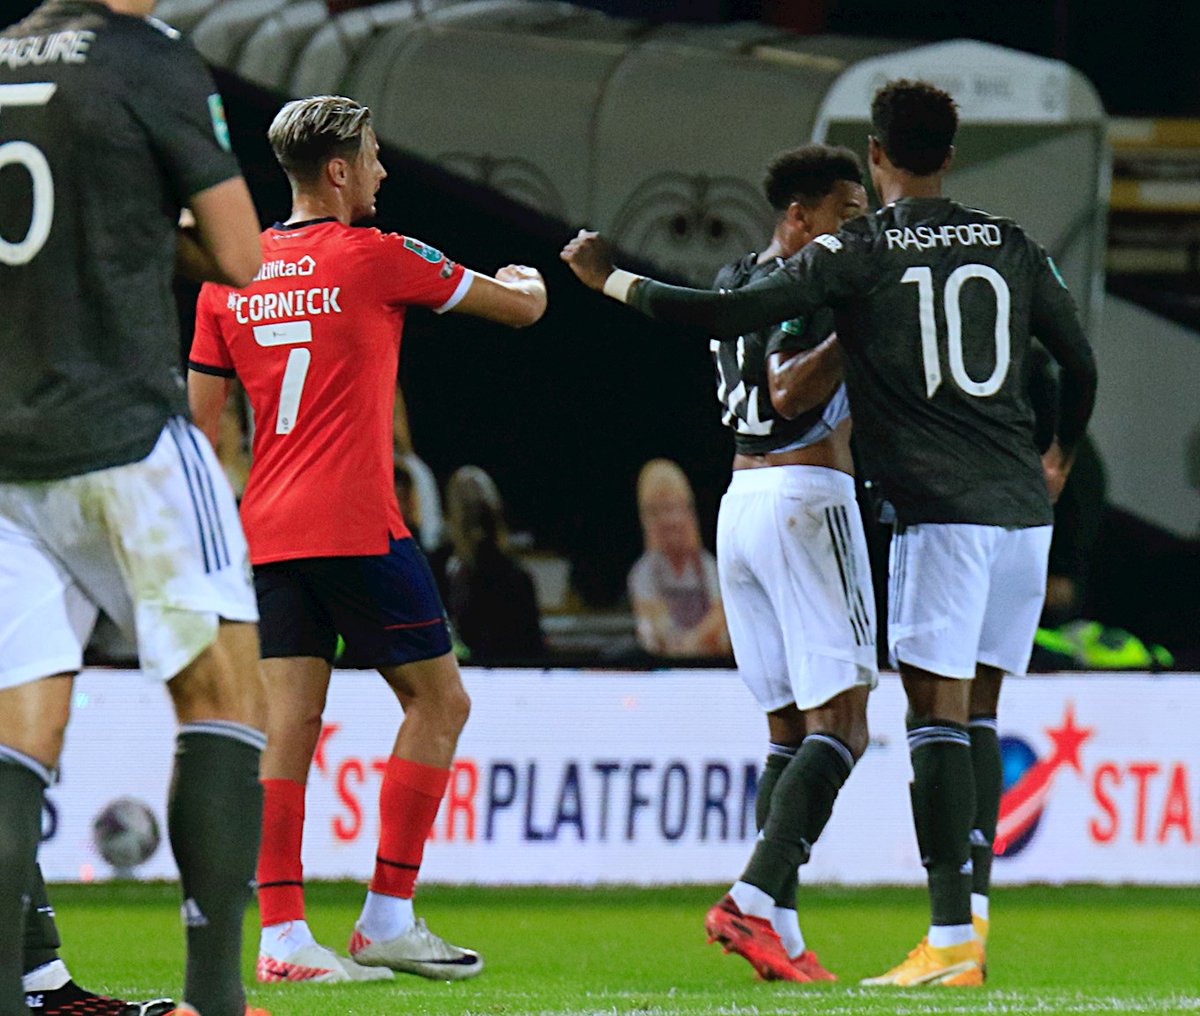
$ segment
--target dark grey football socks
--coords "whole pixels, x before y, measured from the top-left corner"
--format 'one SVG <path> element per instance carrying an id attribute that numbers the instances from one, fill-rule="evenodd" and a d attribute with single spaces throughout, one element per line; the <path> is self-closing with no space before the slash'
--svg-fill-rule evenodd
<path id="1" fill-rule="evenodd" d="M 829 819 L 836 796 L 853 768 L 854 758 L 848 747 L 839 738 L 823 733 L 815 733 L 807 736 L 779 778 L 772 796 L 772 806 L 764 828 L 764 832 L 741 879 L 778 899 L 790 880 L 795 880 L 798 867 L 808 860 L 812 847 Z"/>
<path id="2" fill-rule="evenodd" d="M 915 826 L 929 885 L 932 926 L 971 924 L 970 897 L 971 888 L 969 834 L 975 815 L 975 790 L 971 763 L 970 740 L 966 727 L 955 722 L 930 717 L 909 719 L 908 739 L 913 769 L 912 799 Z"/>
<path id="3" fill-rule="evenodd" d="M 764 767 L 760 777 L 756 795 L 755 808 L 756 831 L 761 832 L 764 828 L 770 814 L 772 797 L 780 777 L 798 750 L 796 746 L 771 743 Z M 780 886 L 779 894 L 773 897 L 777 906 L 788 909 L 795 909 L 798 884 L 798 874 L 794 871 L 792 878 Z"/>
<path id="4" fill-rule="evenodd" d="M 205 1016 L 242 1016 L 246 1006 L 240 968 L 244 911 L 250 900 L 261 830 L 262 794 L 258 766 L 266 735 L 246 725 L 223 721 L 189 723 L 180 727 L 168 807 L 168 823 L 171 846 L 180 871 L 187 942 L 184 1000 Z"/>
<path id="5" fill-rule="evenodd" d="M 975 818 L 971 831 L 972 892 L 984 896 L 989 895 L 993 855 L 993 846 L 1003 786 L 1003 770 L 996 715 L 975 715 L 969 719 L 969 732 L 976 799 Z"/>
<path id="6" fill-rule="evenodd" d="M 24 941 L 23 973 L 27 973 L 57 959 L 61 941 L 54 917 L 54 912 L 49 901 L 40 866 L 35 863 L 33 880 L 30 889 L 30 900 L 25 922 Z"/>
<path id="7" fill-rule="evenodd" d="M 23 930 L 36 868 L 36 853 L 40 838 L 44 791 L 51 781 L 53 772 L 32 758 L 0 744 L 0 1016 L 28 1016 L 22 987 L 24 934 Z"/>

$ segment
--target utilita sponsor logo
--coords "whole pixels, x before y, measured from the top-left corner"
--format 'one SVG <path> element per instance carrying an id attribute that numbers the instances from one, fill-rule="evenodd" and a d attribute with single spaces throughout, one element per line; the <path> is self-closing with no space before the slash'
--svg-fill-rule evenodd
<path id="1" fill-rule="evenodd" d="M 258 272 L 253 278 L 255 282 L 284 277 L 303 276 L 309 276 L 313 274 L 316 266 L 315 260 L 309 255 L 304 255 L 295 262 L 282 259 L 276 259 L 263 262 Z"/>
<path id="2" fill-rule="evenodd" d="M 702 763 L 619 758 L 585 758 L 553 760 L 457 758 L 453 762 L 446 793 L 429 839 L 450 842 L 498 841 L 603 843 L 658 842 L 749 842 L 755 836 L 754 805 L 759 766 L 754 762 L 707 761 Z M 324 725 L 314 757 L 315 772 L 331 780 L 338 807 L 330 819 L 333 838 L 344 843 L 376 835 L 367 826 L 376 813 L 379 787 L 388 757 L 337 756 L 333 749 L 341 725 L 333 721 Z"/>
<path id="3" fill-rule="evenodd" d="M 1133 844 L 1151 846 L 1194 842 L 1198 832 L 1195 816 L 1200 816 L 1200 802 L 1192 801 L 1197 779 L 1185 761 L 1153 758 L 1117 759 L 1101 757 L 1086 767 L 1080 751 L 1093 737 L 1096 728 L 1076 725 L 1074 703 L 1067 702 L 1061 724 L 1045 730 L 1053 745 L 1050 755 L 1039 759 L 1027 741 L 1013 736 L 1000 738 L 1004 768 L 1004 787 L 994 846 L 995 854 L 1001 858 L 1018 856 L 1033 840 L 1059 773 L 1069 767 L 1089 783 L 1095 811 L 1082 814 L 1087 839 L 1098 845 Z"/>

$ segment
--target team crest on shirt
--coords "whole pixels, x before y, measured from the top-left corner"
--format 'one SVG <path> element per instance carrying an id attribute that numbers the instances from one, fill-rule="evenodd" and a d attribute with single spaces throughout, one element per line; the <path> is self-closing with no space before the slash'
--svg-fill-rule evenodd
<path id="1" fill-rule="evenodd" d="M 814 238 L 812 242 L 819 244 L 824 247 L 832 253 L 839 253 L 843 248 L 843 243 L 831 234 L 823 234 Z"/>
<path id="2" fill-rule="evenodd" d="M 231 152 L 231 141 L 230 134 L 221 97 L 218 93 L 212 93 L 206 98 L 214 135 L 220 147 L 227 152 Z"/>
<path id="3" fill-rule="evenodd" d="M 436 264 L 443 260 L 443 256 L 442 252 L 417 240 L 406 237 L 404 240 L 404 247 L 414 252 L 431 264 Z"/>

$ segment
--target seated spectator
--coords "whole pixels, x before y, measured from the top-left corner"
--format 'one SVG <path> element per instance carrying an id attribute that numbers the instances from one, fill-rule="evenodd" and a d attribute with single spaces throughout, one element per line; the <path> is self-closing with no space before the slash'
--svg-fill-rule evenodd
<path id="1" fill-rule="evenodd" d="M 702 546 L 690 483 L 678 465 L 666 459 L 654 459 L 642 468 L 636 488 L 646 551 L 629 572 L 628 584 L 640 646 L 651 654 L 672 657 L 726 656 L 731 652 L 720 595 L 715 557 Z"/>
<path id="2" fill-rule="evenodd" d="M 479 467 L 465 466 L 452 473 L 446 487 L 446 527 L 450 543 L 433 555 L 431 562 L 463 658 L 472 663 L 528 662 L 542 657 L 544 645 L 533 579 L 507 549 L 508 539 L 502 500 L 493 479 Z"/>

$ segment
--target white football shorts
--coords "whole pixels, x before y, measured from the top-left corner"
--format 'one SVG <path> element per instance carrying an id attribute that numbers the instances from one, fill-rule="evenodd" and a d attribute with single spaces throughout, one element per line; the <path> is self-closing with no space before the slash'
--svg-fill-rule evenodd
<path id="1" fill-rule="evenodd" d="M 137 646 L 143 673 L 165 682 L 177 674 L 215 640 L 219 619 L 256 622 L 257 610 L 247 549 L 232 491 L 207 439 L 192 425 L 177 417 L 169 421 L 149 456 L 138 462 L 52 481 L 0 484 L 0 689 L 52 675 L 80 670 L 84 650 L 101 608 Z"/>
<path id="2" fill-rule="evenodd" d="M 1026 672 L 1044 600 L 1052 526 L 1007 529 L 999 526 L 924 523 L 907 527 L 893 538 L 890 554 L 888 641 L 893 661 L 907 663 L 940 676 L 969 679 L 975 676 L 977 662 L 1020 676 Z"/>
<path id="3" fill-rule="evenodd" d="M 793 702 L 802 710 L 818 707 L 840 693 L 859 685 L 874 687 L 877 681 L 874 601 L 864 532 L 856 503 L 853 478 L 835 469 L 804 465 L 785 465 L 734 471 L 719 510 L 717 542 L 718 569 L 725 614 L 739 673 L 762 708 L 769 713 Z"/>

